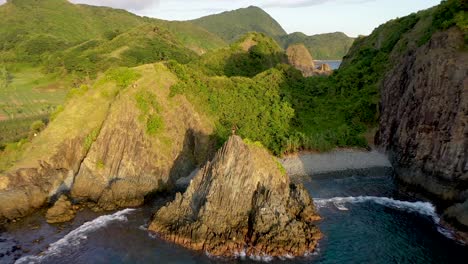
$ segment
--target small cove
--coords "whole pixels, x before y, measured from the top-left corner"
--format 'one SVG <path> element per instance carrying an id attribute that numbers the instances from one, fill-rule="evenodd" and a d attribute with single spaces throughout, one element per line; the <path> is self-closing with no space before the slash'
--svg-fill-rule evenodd
<path id="1" fill-rule="evenodd" d="M 424 201 L 417 201 L 398 190 L 394 182 L 391 169 L 384 163 L 384 159 L 369 152 L 345 151 L 341 152 L 299 157 L 309 162 L 301 168 L 314 167 L 314 162 L 322 163 L 327 161 L 331 164 L 322 167 L 316 166 L 316 173 L 310 170 L 305 174 L 292 176 L 293 181 L 303 183 L 314 199 L 319 213 L 324 219 L 318 224 L 324 235 L 318 250 L 309 256 L 292 259 L 287 258 L 270 260 L 266 255 L 257 260 L 269 260 L 273 263 L 461 263 L 468 258 L 467 248 L 447 236 L 437 222 L 438 217 L 432 205 Z M 162 195 L 145 206 L 134 209 L 126 209 L 115 212 L 95 213 L 88 210 L 81 211 L 74 221 L 61 225 L 48 225 L 39 212 L 18 222 L 6 225 L 0 232 L 0 263 L 13 263 L 18 259 L 17 263 L 91 263 L 133 263 L 257 263 L 254 259 L 243 259 L 231 260 L 211 258 L 202 252 L 194 252 L 161 240 L 156 236 L 147 232 L 146 226 L 155 210 L 172 199 L 172 195 Z M 348 160 L 355 167 L 349 167 L 344 160 Z"/>

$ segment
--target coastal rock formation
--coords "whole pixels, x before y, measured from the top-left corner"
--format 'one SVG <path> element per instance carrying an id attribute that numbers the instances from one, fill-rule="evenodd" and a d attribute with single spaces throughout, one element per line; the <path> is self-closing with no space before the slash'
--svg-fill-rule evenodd
<path id="1" fill-rule="evenodd" d="M 70 200 L 64 195 L 63 195 L 54 203 L 53 207 L 49 208 L 45 216 L 48 223 L 59 223 L 66 222 L 71 220 L 75 217 L 76 213 L 76 209 L 72 204 Z"/>
<path id="2" fill-rule="evenodd" d="M 158 135 L 150 136 L 146 130 L 146 124 L 139 121 L 139 117 L 142 113 L 138 107 L 135 99 L 146 86 L 141 84 L 134 89 L 127 91 L 114 101 L 110 109 L 108 116 L 101 129 L 99 135 L 91 147 L 76 176 L 71 191 L 72 197 L 79 201 L 90 201 L 96 204 L 101 209 L 110 210 L 141 205 L 146 195 L 152 192 L 171 187 L 178 178 L 189 175 L 196 168 L 206 161 L 210 146 L 208 135 L 211 131 L 202 123 L 201 118 L 186 100 L 179 98 L 179 102 L 168 109 L 169 102 L 165 102 L 165 96 L 155 97 L 160 109 L 159 115 L 163 117 L 165 127 Z M 162 141 L 165 137 L 171 139 L 170 145 Z M 156 93 L 151 92 L 143 94 L 150 97 Z M 157 92 L 161 95 L 165 94 L 163 90 Z M 144 78 L 140 82 L 149 81 Z"/>
<path id="3" fill-rule="evenodd" d="M 331 66 L 329 64 L 325 63 L 321 64 L 318 68 L 318 70 L 324 72 L 328 72 L 332 71 Z"/>
<path id="4" fill-rule="evenodd" d="M 434 34 L 428 43 L 420 47 L 414 44 L 403 54 L 394 54 L 395 68 L 386 74 L 381 87 L 380 122 L 380 129 L 376 136 L 376 143 L 388 152 L 397 174 L 403 182 L 420 187 L 428 193 L 438 198 L 442 203 L 442 209 L 452 206 L 447 212 L 448 217 L 468 230 L 467 211 L 459 208 L 465 208 L 468 201 L 468 151 L 468 53 L 463 49 L 464 43 L 464 36 L 460 29 L 455 27 Z"/>
<path id="5" fill-rule="evenodd" d="M 64 193 L 70 193 L 70 197 L 79 203 L 93 204 L 94 209 L 110 210 L 124 207 L 142 205 L 145 196 L 151 193 L 164 190 L 173 185 L 178 178 L 188 176 L 193 170 L 206 162 L 214 152 L 212 148 L 212 141 L 209 136 L 212 132 L 212 126 L 207 118 L 197 113 L 193 107 L 183 96 L 169 97 L 169 87 L 177 80 L 162 63 L 135 68 L 136 73 L 146 76 L 138 79 L 128 87 L 120 87 L 105 77 L 86 93 L 69 101 L 65 109 L 32 143 L 22 159 L 10 170 L 0 177 L 0 221 L 22 217 L 39 208 Z M 147 118 L 157 116 L 160 124 L 157 133 L 148 133 Z M 148 102 L 138 102 L 139 98 L 151 99 L 152 109 L 143 108 L 147 113 L 138 107 L 139 103 L 147 106 Z"/>
<path id="6" fill-rule="evenodd" d="M 149 230 L 156 232 L 165 239 L 195 250 L 203 250 L 215 256 L 233 256 L 244 253 L 250 256 L 282 256 L 289 255 L 298 256 L 314 250 L 321 235 L 314 222 L 320 219 L 308 193 L 301 185 L 292 184 L 277 161 L 262 147 L 254 144 L 245 144 L 239 136 L 232 136 L 217 153 L 212 161 L 199 171 L 184 194 L 177 194 L 175 200 L 159 210 L 155 215 Z"/>
<path id="7" fill-rule="evenodd" d="M 315 69 L 315 65 L 313 59 L 311 55 L 307 49 L 303 44 L 295 44 L 289 46 L 286 51 L 288 59 L 289 64 L 297 69 L 302 72 L 303 76 L 308 77 L 314 75 Z"/>

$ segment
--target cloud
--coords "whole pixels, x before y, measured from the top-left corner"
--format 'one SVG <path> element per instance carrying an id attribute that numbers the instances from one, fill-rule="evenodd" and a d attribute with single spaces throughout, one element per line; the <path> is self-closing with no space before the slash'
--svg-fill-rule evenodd
<path id="1" fill-rule="evenodd" d="M 116 8 L 125 9 L 131 11 L 141 11 L 152 7 L 159 6 L 160 0 L 104 0 L 70 0 L 70 2 L 75 3 L 88 4 L 90 5 L 105 6 Z"/>

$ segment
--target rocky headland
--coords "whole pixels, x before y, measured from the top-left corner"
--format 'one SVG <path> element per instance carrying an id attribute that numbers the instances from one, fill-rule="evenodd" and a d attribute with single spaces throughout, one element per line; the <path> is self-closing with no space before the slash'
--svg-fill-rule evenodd
<path id="1" fill-rule="evenodd" d="M 128 89 L 109 77 L 105 77 L 87 92 L 70 100 L 65 110 L 34 140 L 21 159 L 9 170 L 0 177 L 0 221 L 11 220 L 25 216 L 42 207 L 55 205 L 48 213 L 52 222 L 66 221 L 73 217 L 69 210 L 70 204 L 85 204 L 96 210 L 113 210 L 124 207 L 131 207 L 143 204 L 145 197 L 153 193 L 170 189 L 178 178 L 189 175 L 196 167 L 202 166 L 214 152 L 212 141 L 209 137 L 212 130 L 211 123 L 202 115 L 197 113 L 191 104 L 181 96 L 168 98 L 169 88 L 176 80 L 163 64 L 150 64 L 126 72 L 137 76 L 134 81 L 127 84 L 133 88 Z M 150 120 L 157 120 L 156 124 L 149 128 Z"/>
<path id="2" fill-rule="evenodd" d="M 193 179 L 185 193 L 177 195 L 175 200 L 159 210 L 155 215 L 149 229 L 165 239 L 195 250 L 202 250 L 212 255 L 221 256 L 234 256 L 244 254 L 251 256 L 300 256 L 313 251 L 322 235 L 314 223 L 320 219 L 308 193 L 302 186 L 293 184 L 278 162 L 264 148 L 253 143 L 245 144 L 239 136 L 232 136 L 218 152 L 213 160 L 204 166 Z"/>
<path id="3" fill-rule="evenodd" d="M 420 46 L 410 40 L 406 51 L 402 53 L 394 53 L 392 58 L 396 66 L 386 74 L 381 86 L 380 121 L 380 128 L 376 137 L 376 143 L 388 153 L 399 179 L 403 182 L 417 187 L 438 201 L 446 219 L 461 230 L 468 231 L 468 156 L 467 152 L 468 142 L 468 54 L 463 47 L 465 42 L 463 32 L 455 26 L 451 28 L 437 33 L 424 45 Z"/>

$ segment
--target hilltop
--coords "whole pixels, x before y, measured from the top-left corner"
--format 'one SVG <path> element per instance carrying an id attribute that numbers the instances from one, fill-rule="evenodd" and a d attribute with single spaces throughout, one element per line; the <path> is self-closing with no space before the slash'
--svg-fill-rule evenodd
<path id="1" fill-rule="evenodd" d="M 253 6 L 225 12 L 218 14 L 208 16 L 193 20 L 191 22 L 206 29 L 211 32 L 217 35 L 227 42 L 232 42 L 237 41 L 239 37 L 249 32 L 255 32 L 264 33 L 269 36 L 274 38 L 286 34 L 286 32 L 277 21 L 273 19 L 270 15 L 260 8 Z"/>
<path id="2" fill-rule="evenodd" d="M 263 33 L 277 41 L 285 49 L 294 44 L 304 44 L 315 59 L 340 59 L 346 55 L 354 40 L 341 32 L 314 35 L 309 36 L 299 32 L 288 34 L 275 19 L 259 7 L 251 6 L 250 7 L 238 9 L 204 17 L 190 21 L 193 23 L 215 34 L 227 42 L 232 43 L 239 40 L 239 38 L 249 32 L 258 32 Z"/>
<path id="3" fill-rule="evenodd" d="M 308 36 L 300 32 L 297 32 L 286 35 L 279 37 L 279 41 L 284 47 L 288 47 L 294 44 L 303 44 L 315 58 L 320 59 L 335 59 L 340 60 L 345 56 L 352 45 L 354 41 L 354 38 L 349 37 L 345 34 L 341 32 L 337 32 L 324 34 L 320 34 Z"/>

